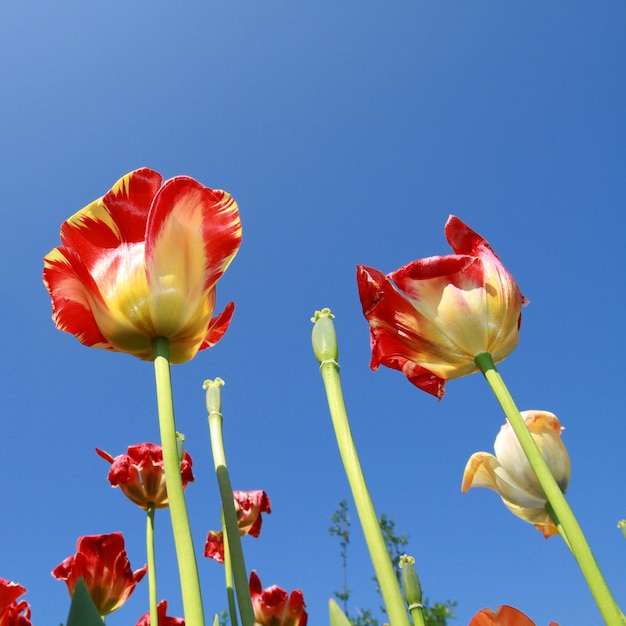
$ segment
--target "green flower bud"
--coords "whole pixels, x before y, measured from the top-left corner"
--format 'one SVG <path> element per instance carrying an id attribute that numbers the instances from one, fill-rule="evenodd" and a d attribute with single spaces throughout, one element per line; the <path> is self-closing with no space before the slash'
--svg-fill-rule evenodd
<path id="1" fill-rule="evenodd" d="M 422 591 L 420 582 L 417 574 L 414 568 L 415 559 L 407 555 L 401 555 L 399 563 L 401 570 L 401 578 L 405 599 L 410 609 L 416 607 L 421 608 L 422 596 Z"/>
<path id="2" fill-rule="evenodd" d="M 338 348 L 336 334 L 333 321 L 334 316 L 331 312 L 329 308 L 325 308 L 320 311 L 316 311 L 314 317 L 310 319 L 314 324 L 312 335 L 312 343 L 314 352 L 317 359 L 320 364 L 324 361 L 336 361 L 338 357 Z"/>

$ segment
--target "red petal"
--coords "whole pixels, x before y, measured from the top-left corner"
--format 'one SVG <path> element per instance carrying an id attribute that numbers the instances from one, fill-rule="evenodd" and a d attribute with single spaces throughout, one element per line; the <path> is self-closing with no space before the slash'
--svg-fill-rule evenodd
<path id="1" fill-rule="evenodd" d="M 148 265 L 152 265 L 151 253 L 162 229 L 172 226 L 167 223 L 174 219 L 178 229 L 200 229 L 205 251 L 205 289 L 210 289 L 222 275 L 237 252 L 241 241 L 241 225 L 239 219 L 237 204 L 231 196 L 224 191 L 211 189 L 202 185 L 190 177 L 178 176 L 165 182 L 154 199 L 146 230 L 146 258 Z"/>
<path id="2" fill-rule="evenodd" d="M 92 203 L 66 221 L 61 227 L 61 239 L 64 245 L 75 250 L 87 267 L 91 269 L 99 259 L 105 250 L 115 249 L 122 243 L 132 243 L 144 241 L 146 225 L 152 201 L 162 183 L 162 175 L 152 170 L 144 168 L 130 173 L 120 179 L 102 199 Z"/>
<path id="3" fill-rule="evenodd" d="M 235 308 L 234 302 L 229 302 L 221 313 L 217 316 L 211 319 L 207 330 L 207 334 L 204 340 L 198 350 L 202 350 L 214 346 L 223 336 L 226 332 L 231 321 Z"/>
<path id="4" fill-rule="evenodd" d="M 61 246 L 49 253 L 44 260 L 43 280 L 51 296 L 53 311 L 53 320 L 59 329 L 75 335 L 84 345 L 112 349 L 111 345 L 101 332 L 95 320 L 91 307 L 91 300 L 98 300 L 104 304 L 99 290 L 93 279 L 77 254 L 72 250 Z"/>

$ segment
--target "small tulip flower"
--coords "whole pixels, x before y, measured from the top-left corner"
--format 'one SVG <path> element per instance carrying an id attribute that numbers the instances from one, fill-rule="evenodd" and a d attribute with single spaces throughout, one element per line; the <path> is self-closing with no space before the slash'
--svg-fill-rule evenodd
<path id="1" fill-rule="evenodd" d="M 147 570 L 147 565 L 133 573 L 124 546 L 124 540 L 122 534 L 118 532 L 110 534 L 80 537 L 77 542 L 77 553 L 65 559 L 51 574 L 56 578 L 66 582 L 70 596 L 73 597 L 75 587 L 78 580 L 83 577 L 85 586 L 100 615 L 104 616 L 111 613 L 121 607 L 131 595 L 137 584 L 144 576 Z"/>
<path id="2" fill-rule="evenodd" d="M 255 626 L 306 626 L 308 617 L 305 608 L 302 591 L 297 590 L 290 594 L 276 585 L 263 590 L 260 579 L 254 570 L 250 575 L 250 591 L 255 618 Z"/>
<path id="3" fill-rule="evenodd" d="M 168 506 L 162 450 L 161 446 L 150 443 L 136 444 L 129 447 L 127 453 L 114 458 L 108 453 L 96 448 L 97 454 L 112 464 L 107 478 L 113 487 L 120 487 L 124 494 L 134 503 L 146 511 L 151 504 L 155 509 L 164 508 Z M 188 482 L 193 482 L 192 463 L 190 456 L 185 450 L 181 464 L 181 475 L 184 490 Z"/>
<path id="4" fill-rule="evenodd" d="M 494 610 L 487 608 L 481 610 L 473 617 L 468 626 L 535 626 L 535 624 L 530 618 L 520 611 L 511 606 L 503 605 Z M 550 622 L 549 626 L 559 626 L 554 622 Z"/>
<path id="5" fill-rule="evenodd" d="M 185 626 L 185 619 L 166 616 L 167 608 L 167 601 L 163 600 L 157 604 L 158 620 L 158 626 Z M 150 619 L 150 612 L 148 611 L 140 618 L 136 625 L 137 626 L 151 626 Z"/>
<path id="6" fill-rule="evenodd" d="M 508 421 L 501 429 L 496 438 L 494 446 L 495 456 L 485 452 L 479 452 L 472 455 L 467 464 L 463 475 L 462 488 L 463 494 L 473 487 L 483 487 L 491 489 L 500 495 L 504 503 L 515 515 L 532 524 L 547 538 L 559 533 L 546 508 L 546 497 Z M 560 489 L 565 493 L 570 479 L 570 460 L 566 449 L 561 439 L 562 428 L 557 417 L 553 414 L 545 411 L 525 411 L 521 414 L 533 438 L 537 444 Z"/>
<path id="7" fill-rule="evenodd" d="M 29 604 L 23 600 L 18 600 L 20 596 L 26 593 L 26 588 L 18 584 L 0 577 L 0 626 L 31 626 L 31 612 Z"/>
<path id="8" fill-rule="evenodd" d="M 169 338 L 171 363 L 182 363 L 192 359 L 198 351 L 213 346 L 226 333 L 235 305 L 230 302 L 221 314 L 213 318 L 216 301 L 215 285 L 239 250 L 241 230 L 237 204 L 228 193 L 211 189 L 186 176 L 179 176 L 164 182 L 160 173 L 144 168 L 132 172 L 120 179 L 109 192 L 68 219 L 61 227 L 62 246 L 54 249 L 45 257 L 43 278 L 52 300 L 53 320 L 58 328 L 75 335 L 84 345 L 130 354 L 145 360 L 153 360 L 152 340 L 158 337 Z"/>
<path id="9" fill-rule="evenodd" d="M 260 534 L 262 522 L 262 513 L 271 514 L 271 502 L 265 491 L 261 490 L 251 491 L 233 491 L 233 495 L 240 536 L 249 535 L 257 538 Z M 221 563 L 224 563 L 224 549 L 223 532 L 209 531 L 205 545 L 204 555 Z"/>
<path id="10" fill-rule="evenodd" d="M 446 381 L 479 371 L 473 359 L 480 353 L 490 353 L 496 363 L 508 356 L 518 343 L 522 306 L 527 302 L 516 283 L 486 241 L 456 217 L 450 216 L 445 227 L 446 238 L 454 251 L 453 255 L 426 258 L 415 261 L 387 275 L 371 267 L 357 265 L 357 280 L 363 312 L 370 326 L 372 354 L 370 366 L 374 371 L 381 365 L 402 371 L 412 384 L 441 399 Z"/>

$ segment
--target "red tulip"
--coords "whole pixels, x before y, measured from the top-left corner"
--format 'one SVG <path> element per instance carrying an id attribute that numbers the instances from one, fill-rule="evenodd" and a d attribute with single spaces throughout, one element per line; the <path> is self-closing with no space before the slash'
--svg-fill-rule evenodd
<path id="1" fill-rule="evenodd" d="M 111 463 L 108 479 L 113 487 L 119 486 L 128 498 L 145 511 L 151 503 L 156 509 L 168 507 L 162 449 L 160 445 L 148 443 L 134 445 L 129 447 L 127 453 L 114 458 L 108 453 L 96 448 L 96 452 L 103 458 Z M 181 472 L 183 487 L 194 480 L 192 469 L 192 461 L 190 456 L 185 450 L 181 465 Z"/>
<path id="2" fill-rule="evenodd" d="M 158 626 L 185 626 L 185 620 L 181 618 L 169 617 L 166 615 L 167 607 L 167 601 L 163 600 L 157 605 L 158 621 Z M 150 621 L 150 613 L 148 610 L 139 620 L 135 626 L 151 626 Z"/>
<path id="3" fill-rule="evenodd" d="M 522 306 L 527 303 L 515 282 L 486 241 L 457 218 L 451 215 L 446 224 L 445 234 L 455 254 L 417 260 L 386 276 L 374 268 L 357 265 L 357 280 L 363 312 L 370 325 L 372 356 L 370 366 L 374 371 L 381 365 L 402 371 L 413 384 L 441 399 L 447 380 L 464 376 L 479 371 L 473 360 L 480 353 L 489 352 L 496 363 L 504 359 L 517 346 Z"/>
<path id="4" fill-rule="evenodd" d="M 305 608 L 302 592 L 298 590 L 294 591 L 289 595 L 286 591 L 275 585 L 264 590 L 262 588 L 261 582 L 254 570 L 250 575 L 250 590 L 255 619 L 255 626 L 306 626 L 308 617 Z"/>
<path id="5" fill-rule="evenodd" d="M 146 360 L 153 360 L 152 340 L 158 336 L 170 339 L 170 359 L 173 364 L 191 360 L 198 351 L 213 346 L 226 333 L 235 305 L 230 302 L 221 314 L 212 319 L 216 300 L 215 285 L 237 253 L 241 239 L 241 227 L 236 203 L 228 193 L 207 188 L 190 177 L 180 176 L 163 182 L 160 173 L 144 168 L 130 173 L 118 181 L 109 192 L 68 219 L 61 227 L 62 246 L 54 249 L 44 259 L 44 281 L 52 297 L 53 319 L 58 328 L 73 334 L 85 345 L 130 354 Z"/>
<path id="6" fill-rule="evenodd" d="M 481 610 L 474 616 L 468 626 L 536 626 L 533 621 L 520 611 L 510 606 L 504 605 L 499 607 L 495 612 L 491 609 L 487 608 Z M 549 626 L 558 626 L 557 622 L 550 622 Z"/>
<path id="7" fill-rule="evenodd" d="M 0 578 L 0 626 L 31 626 L 31 612 L 29 604 L 25 600 L 18 601 L 19 597 L 26 593 L 26 589 L 22 586 L 18 584 L 2 578 Z"/>
<path id="8" fill-rule="evenodd" d="M 271 505 L 270 500 L 265 491 L 259 490 L 253 491 L 233 491 L 234 502 L 237 515 L 240 536 L 249 535 L 254 537 L 258 537 L 260 533 L 262 522 L 262 518 L 261 513 L 271 513 Z M 209 531 L 205 546 L 205 556 L 213 559 L 221 563 L 224 563 L 224 548 L 223 535 L 222 531 Z"/>
<path id="9" fill-rule="evenodd" d="M 124 546 L 124 540 L 122 534 L 118 532 L 110 534 L 80 537 L 77 542 L 77 552 L 63 561 L 51 574 L 56 578 L 66 582 L 70 596 L 73 597 L 75 587 L 78 579 L 82 577 L 92 600 L 100 614 L 104 616 L 116 610 L 124 604 L 147 571 L 147 565 L 132 573 Z"/>

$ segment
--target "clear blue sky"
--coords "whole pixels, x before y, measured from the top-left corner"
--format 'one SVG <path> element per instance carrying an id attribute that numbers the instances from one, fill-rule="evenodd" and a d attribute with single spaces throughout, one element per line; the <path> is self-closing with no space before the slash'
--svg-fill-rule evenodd
<path id="1" fill-rule="evenodd" d="M 329 518 L 342 498 L 349 498 L 310 341 L 312 312 L 328 305 L 336 314 L 344 388 L 355 436 L 377 508 L 395 519 L 400 532 L 408 533 L 425 592 L 431 600 L 457 599 L 459 626 L 485 605 L 513 604 L 544 626 L 552 618 L 564 626 L 593 626 L 601 621 L 576 565 L 558 536 L 547 541 L 529 525 L 513 517 L 491 491 L 459 492 L 463 467 L 473 451 L 489 450 L 504 418 L 480 375 L 450 382 L 442 403 L 411 386 L 397 371 L 370 372 L 368 328 L 360 309 L 354 275 L 358 262 L 388 272 L 418 257 L 448 253 L 442 226 L 452 212 L 488 239 L 532 303 L 524 310 L 520 346 L 500 368 L 521 408 L 551 410 L 560 417 L 573 466 L 569 497 L 619 603 L 626 608 L 626 543 L 615 524 L 626 515 L 623 477 L 626 424 L 618 397 L 624 386 L 624 219 L 626 140 L 626 6 L 622 1 L 528 2 L 425 0 L 386 2 L 301 2 L 269 0 L 235 2 L 39 2 L 24 0 L 0 6 L 1 251 L 4 269 L 1 315 L 3 330 L 0 480 L 4 501 L 0 517 L 0 575 L 26 585 L 36 625 L 57 624 L 67 616 L 67 591 L 48 572 L 73 551 L 78 535 L 123 531 L 135 569 L 145 564 L 143 514 L 106 483 L 107 464 L 94 453 L 95 445 L 116 456 L 133 443 L 158 440 L 152 366 L 129 357 L 88 349 L 52 326 L 48 296 L 41 282 L 42 256 L 57 244 L 60 222 L 106 191 L 122 174 L 144 165 L 165 175 L 188 174 L 210 186 L 228 190 L 239 202 L 244 231 L 242 250 L 218 287 L 218 307 L 233 299 L 238 306 L 230 330 L 217 346 L 173 370 L 178 426 L 186 436 L 197 479 L 187 492 L 199 552 L 207 532 L 220 520 L 217 488 L 211 468 L 202 381 L 222 376 L 228 452 L 235 489 L 266 489 L 274 507 L 259 539 L 245 541 L 247 561 L 265 583 L 303 589 L 312 625 L 327 623 L 327 600 L 342 583 L 338 542 L 328 535 Z M 360 532 L 355 523 L 348 561 L 353 609 L 378 605 Z M 167 512 L 157 514 L 161 596 L 181 615 Z M 221 566 L 200 560 L 207 611 L 224 609 Z M 147 607 L 147 584 L 142 583 L 127 606 L 106 620 L 109 626 L 133 625 Z"/>

